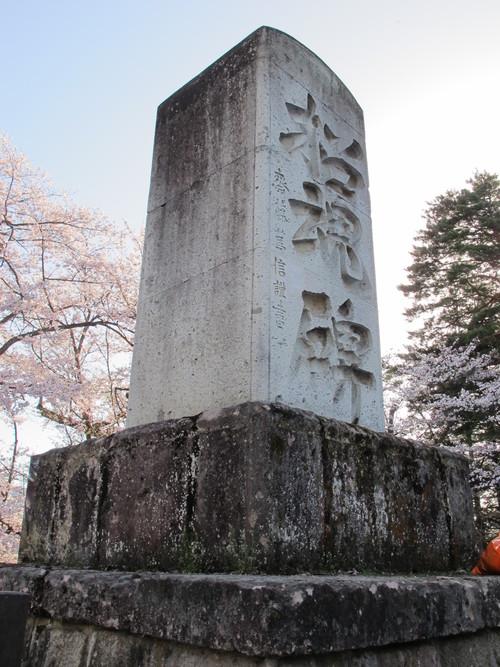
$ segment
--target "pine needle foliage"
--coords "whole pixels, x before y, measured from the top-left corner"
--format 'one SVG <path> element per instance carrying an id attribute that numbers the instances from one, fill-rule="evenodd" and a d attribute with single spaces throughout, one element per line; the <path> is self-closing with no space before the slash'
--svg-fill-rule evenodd
<path id="1" fill-rule="evenodd" d="M 426 225 L 418 234 L 412 252 L 413 262 L 408 269 L 408 282 L 398 288 L 413 301 L 405 313 L 409 319 L 421 321 L 421 326 L 412 334 L 418 347 L 430 348 L 453 344 L 465 345 L 477 339 L 479 352 L 500 351 L 500 182 L 497 176 L 484 172 L 477 173 L 468 181 L 469 187 L 458 190 L 451 190 L 435 199 L 429 206 L 425 215 Z"/>

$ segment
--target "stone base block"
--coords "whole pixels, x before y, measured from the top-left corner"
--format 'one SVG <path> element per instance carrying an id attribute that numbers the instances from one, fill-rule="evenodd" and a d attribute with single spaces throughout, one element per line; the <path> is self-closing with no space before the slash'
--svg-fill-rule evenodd
<path id="1" fill-rule="evenodd" d="M 276 404 L 248 403 L 216 412 L 129 429 L 112 436 L 33 458 L 20 554 L 24 562 L 80 567 L 200 572 L 240 572 L 285 573 L 365 570 L 387 572 L 451 571 L 472 566 L 478 556 L 466 459 L 451 452 L 404 440 Z"/>
<path id="2" fill-rule="evenodd" d="M 0 566 L 0 588 L 31 593 L 32 603 L 24 666 L 46 667 L 57 664 L 73 667 L 104 664 L 108 667 L 206 666 L 300 665 L 307 667 L 352 667 L 394 667 L 406 664 L 442 667 L 485 667 L 500 663 L 500 581 L 499 577 L 393 576 L 306 576 L 190 575 L 155 573 L 130 573 L 49 569 L 26 566 Z"/>
<path id="3" fill-rule="evenodd" d="M 59 664 L 61 656 L 65 656 L 64 667 L 86 667 L 90 664 L 105 667 L 221 667 L 400 667 L 404 666 L 443 667 L 497 667 L 500 663 L 500 630 L 380 648 L 355 650 L 320 656 L 303 656 L 298 658 L 276 657 L 262 659 L 224 651 L 205 649 L 142 637 L 95 627 L 33 618 L 27 641 L 26 661 L 22 667 L 52 667 Z M 72 657 L 66 662 L 66 656 Z"/>

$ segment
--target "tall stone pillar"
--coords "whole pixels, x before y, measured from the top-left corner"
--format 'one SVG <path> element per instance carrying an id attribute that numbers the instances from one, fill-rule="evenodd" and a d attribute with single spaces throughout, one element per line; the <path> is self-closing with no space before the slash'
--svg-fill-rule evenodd
<path id="1" fill-rule="evenodd" d="M 274 29 L 261 28 L 163 103 L 158 111 L 127 425 L 132 426 L 253 401 L 271 401 L 382 430 L 383 419 L 380 356 L 367 168 L 362 110 L 346 87 L 316 55 L 292 38 Z"/>

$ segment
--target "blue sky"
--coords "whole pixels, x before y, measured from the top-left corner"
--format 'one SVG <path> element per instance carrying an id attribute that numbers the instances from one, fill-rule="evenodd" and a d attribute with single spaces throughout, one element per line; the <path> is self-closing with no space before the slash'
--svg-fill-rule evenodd
<path id="1" fill-rule="evenodd" d="M 108 1 L 0 0 L 3 33 L 0 43 L 0 131 L 6 131 L 27 157 L 50 173 L 56 185 L 87 206 L 100 208 L 115 221 L 126 220 L 136 228 L 144 224 L 156 108 L 163 100 L 259 26 L 269 25 L 286 31 L 319 55 L 349 87 L 365 112 L 382 342 L 383 352 L 404 342 L 403 298 L 395 288 L 403 280 L 413 236 L 422 223 L 421 214 L 426 202 L 449 188 L 461 187 L 476 169 L 500 172 L 500 39 L 500 2 L 496 0 L 413 0 L 311 0 L 280 2 L 255 0 L 251 3 L 154 0 L 112 2 Z"/>

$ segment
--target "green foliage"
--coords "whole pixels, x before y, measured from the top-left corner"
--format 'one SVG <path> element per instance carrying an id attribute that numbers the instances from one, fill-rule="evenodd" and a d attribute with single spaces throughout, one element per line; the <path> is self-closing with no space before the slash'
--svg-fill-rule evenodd
<path id="1" fill-rule="evenodd" d="M 226 538 L 221 540 L 216 562 L 223 563 L 223 571 L 228 571 L 240 573 L 254 573 L 258 571 L 256 566 L 257 558 L 257 551 L 252 547 L 244 529 L 237 530 L 231 524 L 228 528 L 228 534 Z M 182 571 L 188 573 L 208 572 L 213 571 L 214 565 L 207 553 L 202 537 L 196 531 L 193 526 L 189 526 L 182 538 L 180 546 L 179 559 Z"/>
<path id="2" fill-rule="evenodd" d="M 188 528 L 181 541 L 180 551 L 181 555 L 182 571 L 188 573 L 203 572 L 203 565 L 205 557 L 205 549 L 200 538 L 192 526 Z"/>
<path id="3" fill-rule="evenodd" d="M 477 173 L 468 181 L 470 188 L 449 191 L 432 202 L 425 215 L 426 226 L 417 236 L 412 252 L 413 262 L 408 269 L 408 283 L 399 287 L 414 303 L 405 313 L 411 321 L 421 317 L 422 326 L 413 334 L 419 344 L 428 350 L 432 346 L 438 349 L 444 344 L 465 345 L 475 339 L 479 340 L 478 347 L 480 352 L 500 351 L 500 182 L 497 176 L 486 173 Z"/>

